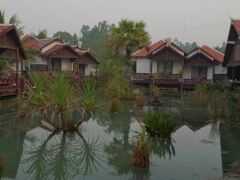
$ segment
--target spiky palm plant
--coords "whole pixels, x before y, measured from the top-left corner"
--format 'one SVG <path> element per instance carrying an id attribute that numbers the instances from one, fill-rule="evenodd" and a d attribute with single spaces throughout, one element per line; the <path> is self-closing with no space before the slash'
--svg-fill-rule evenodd
<path id="1" fill-rule="evenodd" d="M 13 14 L 15 15 L 11 16 L 8 22 L 10 24 L 12 24 L 16 26 L 17 28 L 18 33 L 21 35 L 23 34 L 23 32 L 24 26 L 21 26 L 21 21 L 18 17 L 17 14 Z M 7 23 L 6 17 L 5 16 L 5 12 L 2 10 L 0 10 L 0 24 L 4 24 Z"/>

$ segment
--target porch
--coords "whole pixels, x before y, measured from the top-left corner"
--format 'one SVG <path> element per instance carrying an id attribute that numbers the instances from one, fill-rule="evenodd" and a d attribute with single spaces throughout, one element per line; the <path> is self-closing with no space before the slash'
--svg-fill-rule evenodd
<path id="1" fill-rule="evenodd" d="M 24 82 L 22 78 L 23 68 L 23 60 L 25 57 L 25 55 L 22 47 L 16 30 L 14 26 L 12 25 L 0 25 L 0 61 L 1 65 L 0 72 L 0 96 L 19 95 L 21 92 L 24 86 Z"/>
<path id="2" fill-rule="evenodd" d="M 182 75 L 169 75 L 151 74 L 135 74 L 131 77 L 131 81 L 133 85 L 144 85 L 148 86 L 150 85 L 154 85 L 165 88 L 176 88 L 179 90 L 193 90 L 197 84 L 204 83 L 211 82 L 202 78 L 188 79 L 184 79 L 180 76 Z"/>

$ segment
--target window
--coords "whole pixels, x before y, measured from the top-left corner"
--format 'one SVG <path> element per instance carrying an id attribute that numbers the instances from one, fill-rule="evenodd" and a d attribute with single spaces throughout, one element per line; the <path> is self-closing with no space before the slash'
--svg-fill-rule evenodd
<path id="1" fill-rule="evenodd" d="M 54 71 L 61 71 L 61 59 L 59 58 L 52 58 L 51 61 L 51 70 Z"/>
<path id="2" fill-rule="evenodd" d="M 173 64 L 171 61 L 158 61 L 157 67 L 158 71 L 158 73 L 163 74 L 172 74 Z"/>
<path id="3" fill-rule="evenodd" d="M 193 80 L 195 78 L 200 78 L 207 79 L 207 73 L 208 67 L 201 67 L 193 66 L 192 69 L 192 74 L 191 72 L 192 76 Z"/>
<path id="4" fill-rule="evenodd" d="M 42 64 L 30 64 L 30 70 L 33 71 L 48 71 L 48 65 Z"/>

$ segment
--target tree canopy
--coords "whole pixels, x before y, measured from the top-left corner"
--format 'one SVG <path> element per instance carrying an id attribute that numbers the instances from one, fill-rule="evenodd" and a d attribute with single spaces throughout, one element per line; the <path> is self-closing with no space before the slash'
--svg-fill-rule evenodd
<path id="1" fill-rule="evenodd" d="M 188 53 L 199 46 L 197 44 L 196 42 L 183 42 L 176 38 L 173 40 L 174 45 L 175 44 L 181 49 L 187 53 Z"/>
<path id="2" fill-rule="evenodd" d="M 225 53 L 226 46 L 226 42 L 223 42 L 222 44 L 215 47 L 215 49 L 223 53 Z"/>
<path id="3" fill-rule="evenodd" d="M 89 49 L 97 54 L 101 53 L 104 51 L 106 51 L 106 45 L 107 39 L 109 35 L 110 31 L 110 29 L 112 25 L 108 24 L 107 21 L 101 21 L 96 25 L 91 28 L 91 27 L 87 25 L 83 25 L 81 29 L 81 37 L 80 39 L 82 43 L 82 47 L 86 49 L 90 48 Z"/>
<path id="4" fill-rule="evenodd" d="M 129 59 L 131 55 L 132 52 L 138 48 L 147 47 L 150 43 L 150 37 L 148 33 L 145 29 L 146 25 L 143 21 L 136 22 L 131 20 L 124 19 L 119 22 L 117 26 L 113 26 L 108 40 L 108 44 L 111 49 L 114 53 L 123 53 L 127 59 Z"/>
<path id="5" fill-rule="evenodd" d="M 68 32 L 64 31 L 60 31 L 56 32 L 53 36 L 54 38 L 58 38 L 62 41 L 71 45 L 78 45 L 79 39 L 78 35 L 76 33 L 72 34 Z"/>
<path id="6" fill-rule="evenodd" d="M 47 38 L 47 34 L 48 34 L 46 29 L 41 29 L 43 30 L 39 30 L 38 34 L 34 34 L 35 37 L 39 39 L 46 39 Z"/>

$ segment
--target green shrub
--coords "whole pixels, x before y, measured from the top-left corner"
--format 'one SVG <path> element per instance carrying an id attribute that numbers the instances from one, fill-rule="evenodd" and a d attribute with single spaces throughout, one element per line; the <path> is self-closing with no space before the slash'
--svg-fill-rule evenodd
<path id="1" fill-rule="evenodd" d="M 80 91 L 81 91 L 81 95 L 80 104 L 82 108 L 85 112 L 87 114 L 102 110 L 101 109 L 101 105 L 98 101 L 97 97 L 98 95 L 97 90 L 96 83 L 93 79 L 87 78 L 88 79 L 84 80 L 82 87 Z"/>
<path id="2" fill-rule="evenodd" d="M 97 100 L 96 88 L 93 81 L 87 80 L 84 82 L 82 87 L 74 87 L 70 82 L 68 77 L 65 74 L 61 73 L 54 77 L 49 75 L 45 77 L 44 75 L 40 74 L 34 74 L 31 79 L 32 79 L 32 84 L 27 89 L 24 95 L 20 98 L 20 102 L 22 102 L 22 109 L 24 110 L 28 109 L 28 113 L 33 113 L 29 116 L 25 114 L 23 116 L 32 118 L 32 114 L 40 115 L 43 119 L 58 129 L 68 130 L 73 129 L 77 127 L 84 121 L 89 118 L 91 113 L 99 110 L 100 106 Z M 80 116 L 79 119 L 73 118 L 73 114 L 77 114 Z"/>
<path id="3" fill-rule="evenodd" d="M 120 100 L 118 98 L 114 98 L 110 100 L 109 101 L 109 111 L 113 113 L 121 111 L 120 110 Z"/>
<path id="4" fill-rule="evenodd" d="M 160 90 L 158 86 L 154 85 L 150 85 L 149 88 L 149 92 L 150 96 L 151 96 L 155 98 L 159 97 L 160 95 Z"/>
<path id="5" fill-rule="evenodd" d="M 151 111 L 144 117 L 144 122 L 146 130 L 146 131 L 150 136 L 154 137 L 169 138 L 171 135 L 173 131 L 176 126 L 176 124 L 172 118 L 170 116 L 163 114 L 157 112 Z"/>
<path id="6" fill-rule="evenodd" d="M 136 105 L 139 107 L 144 105 L 145 96 L 144 95 L 142 92 L 137 92 L 136 95 Z"/>
<path id="7" fill-rule="evenodd" d="M 231 111 L 229 107 L 231 107 L 231 95 L 227 87 L 223 87 L 215 84 L 201 84 L 197 86 L 196 87 L 194 93 L 191 97 L 191 102 L 195 104 L 201 104 L 208 107 L 208 111 L 211 117 L 216 118 L 229 118 L 231 115 Z"/>

